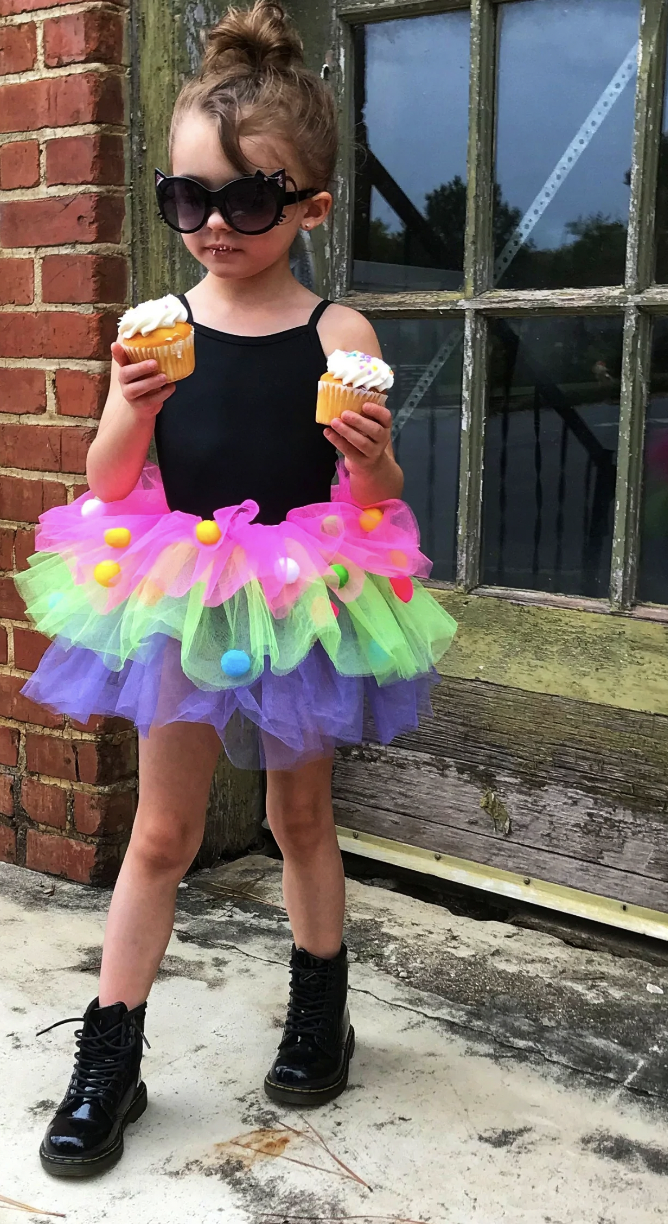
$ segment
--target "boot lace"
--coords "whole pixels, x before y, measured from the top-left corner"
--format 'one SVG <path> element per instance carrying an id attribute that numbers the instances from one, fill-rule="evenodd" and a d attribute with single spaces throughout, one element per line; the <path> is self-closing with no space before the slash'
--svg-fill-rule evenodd
<path id="1" fill-rule="evenodd" d="M 87 1032 L 83 1029 L 75 1030 L 76 1050 L 73 1073 L 68 1088 L 67 1097 L 80 1096 L 88 1100 L 108 1101 L 128 1062 L 129 1044 L 123 1032 L 128 1028 L 128 1017 L 124 1018 L 104 1032 L 95 1030 Z M 84 1022 L 83 1016 L 58 1021 L 37 1033 L 40 1036 L 63 1024 Z M 129 1021 L 132 1036 L 139 1034 L 146 1047 L 150 1049 L 150 1045 L 133 1015 Z"/>
<path id="2" fill-rule="evenodd" d="M 304 970 L 300 967 L 293 966 L 291 970 L 290 994 L 283 1040 L 306 1036 L 315 1036 L 319 1031 L 326 1014 L 326 1008 L 328 977 L 328 964 Z"/>

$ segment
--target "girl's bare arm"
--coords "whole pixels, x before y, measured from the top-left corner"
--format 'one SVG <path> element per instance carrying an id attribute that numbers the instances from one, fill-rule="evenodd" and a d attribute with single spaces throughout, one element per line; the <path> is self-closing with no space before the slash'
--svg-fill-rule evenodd
<path id="1" fill-rule="evenodd" d="M 391 414 L 386 407 L 370 403 L 364 406 L 362 413 L 345 412 L 325 430 L 325 436 L 344 456 L 346 466 L 350 474 L 352 496 L 360 505 L 368 505 L 400 496 L 403 489 L 403 474 L 394 457 L 391 439 Z M 357 350 L 382 358 L 380 346 L 372 326 L 363 316 L 347 307 L 333 305 L 324 314 L 318 328 L 325 353 L 330 353 L 339 348 L 345 351 Z"/>
<path id="2" fill-rule="evenodd" d="M 87 477 L 89 486 L 95 495 L 105 502 L 119 500 L 127 496 L 136 485 L 144 465 L 153 433 L 155 417 L 174 390 L 174 385 L 159 371 L 155 360 L 131 364 L 120 344 L 113 344 L 112 349 L 113 359 L 109 392 L 96 437 L 89 450 L 87 460 Z"/>

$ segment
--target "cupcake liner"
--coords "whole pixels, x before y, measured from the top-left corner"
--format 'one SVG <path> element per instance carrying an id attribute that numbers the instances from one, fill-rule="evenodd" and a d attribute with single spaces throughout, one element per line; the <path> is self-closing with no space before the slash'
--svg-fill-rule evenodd
<path id="1" fill-rule="evenodd" d="M 333 381 L 320 381 L 318 387 L 318 394 L 316 410 L 316 422 L 323 424 L 330 424 L 332 420 L 341 415 L 346 410 L 361 413 L 363 405 L 369 402 L 385 406 L 388 396 L 382 392 L 361 388 L 355 388 Z"/>
<path id="2" fill-rule="evenodd" d="M 174 382 L 189 376 L 195 369 L 195 359 L 194 331 L 191 327 L 190 334 L 184 338 L 179 338 L 166 344 L 126 346 L 121 339 L 119 342 L 132 363 L 137 363 L 147 360 L 155 360 L 158 364 L 159 369 L 167 376 L 169 380 Z"/>

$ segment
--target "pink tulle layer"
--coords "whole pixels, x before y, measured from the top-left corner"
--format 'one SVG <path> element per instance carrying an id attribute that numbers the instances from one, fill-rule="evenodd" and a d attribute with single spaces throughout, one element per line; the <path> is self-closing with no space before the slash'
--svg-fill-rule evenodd
<path id="1" fill-rule="evenodd" d="M 420 551 L 417 523 L 409 507 L 402 500 L 388 500 L 366 511 L 352 501 L 346 469 L 339 464 L 339 485 L 333 487 L 332 501 L 290 510 L 286 521 L 274 526 L 253 522 L 260 510 L 253 500 L 215 511 L 215 528 L 193 515 L 168 509 L 158 469 L 148 464 L 133 492 L 120 502 L 101 503 L 88 492 L 70 505 L 49 510 L 42 518 L 35 541 L 40 552 L 57 553 L 67 559 L 76 583 L 90 582 L 101 562 L 118 566 L 107 586 L 106 612 L 119 605 L 145 581 L 155 586 L 157 595 L 180 597 L 201 583 L 204 605 L 219 606 L 249 582 L 259 582 L 274 617 L 284 616 L 314 579 L 332 574 L 332 563 L 345 566 L 348 578 L 336 593 L 344 603 L 359 596 L 365 572 L 394 579 L 428 576 L 432 564 Z"/>

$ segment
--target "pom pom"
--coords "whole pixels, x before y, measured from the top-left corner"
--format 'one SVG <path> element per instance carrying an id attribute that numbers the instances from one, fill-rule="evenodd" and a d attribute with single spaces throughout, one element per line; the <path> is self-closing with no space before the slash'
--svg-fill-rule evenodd
<path id="1" fill-rule="evenodd" d="M 225 675 L 235 678 L 247 674 L 251 667 L 251 661 L 249 656 L 245 651 L 232 649 L 225 652 L 221 659 L 221 668 Z"/>
<path id="2" fill-rule="evenodd" d="M 61 602 L 63 598 L 63 594 L 60 592 L 54 592 L 48 596 L 47 603 L 48 610 L 50 611 L 54 610 L 57 605 Z"/>
<path id="3" fill-rule="evenodd" d="M 109 528 L 104 534 L 104 540 L 107 545 L 114 548 L 119 549 L 127 547 L 131 541 L 131 532 L 127 527 Z"/>
<path id="4" fill-rule="evenodd" d="M 339 563 L 332 563 L 331 568 L 338 579 L 338 589 L 342 589 L 349 580 L 350 575 L 345 566 Z"/>
<path id="5" fill-rule="evenodd" d="M 276 562 L 274 566 L 274 574 L 278 580 L 287 584 L 293 584 L 300 578 L 300 566 L 293 558 L 287 557 L 281 557 Z"/>
<path id="6" fill-rule="evenodd" d="M 342 520 L 336 515 L 328 515 L 322 520 L 321 529 L 326 535 L 335 536 L 341 534 L 343 527 Z"/>
<path id="7" fill-rule="evenodd" d="M 390 551 L 389 558 L 392 565 L 400 569 L 406 569 L 408 565 L 408 558 L 405 552 L 396 549 Z"/>
<path id="8" fill-rule="evenodd" d="M 330 606 L 334 616 L 338 619 L 340 612 L 339 607 L 332 601 L 330 601 Z"/>
<path id="9" fill-rule="evenodd" d="M 103 587 L 109 587 L 113 585 L 118 578 L 121 572 L 121 568 L 119 564 L 114 561 L 106 560 L 97 564 L 94 569 L 93 574 L 95 581 Z"/>
<path id="10" fill-rule="evenodd" d="M 214 545 L 220 541 L 222 534 L 221 530 L 215 520 L 203 520 L 195 527 L 195 534 L 198 541 L 205 545 Z"/>
<path id="11" fill-rule="evenodd" d="M 383 516 L 383 511 L 378 508 L 374 507 L 363 511 L 359 518 L 359 526 L 366 532 L 371 532 L 377 527 L 382 520 Z"/>
<path id="12" fill-rule="evenodd" d="M 396 596 L 404 603 L 409 603 L 413 596 L 414 590 L 412 580 L 408 577 L 391 577 L 390 584 Z"/>
<path id="13" fill-rule="evenodd" d="M 94 517 L 102 513 L 104 508 L 104 504 L 98 497 L 93 497 L 83 502 L 80 510 L 81 516 L 85 518 L 90 517 Z"/>
<path id="14" fill-rule="evenodd" d="M 371 641 L 368 648 L 368 656 L 371 666 L 377 669 L 384 669 L 390 661 L 390 655 L 375 641 Z"/>

